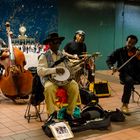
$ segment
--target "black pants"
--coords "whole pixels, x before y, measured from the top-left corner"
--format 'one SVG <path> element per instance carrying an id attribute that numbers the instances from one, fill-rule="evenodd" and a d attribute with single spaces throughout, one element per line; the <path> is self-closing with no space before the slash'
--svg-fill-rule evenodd
<path id="1" fill-rule="evenodd" d="M 124 73 L 126 74 L 120 74 L 120 80 L 123 82 L 124 86 L 122 98 L 122 103 L 127 103 L 128 105 L 131 95 L 131 91 L 134 85 L 134 84 L 136 81 L 140 83 L 140 75 L 131 76 L 131 75 Z"/>

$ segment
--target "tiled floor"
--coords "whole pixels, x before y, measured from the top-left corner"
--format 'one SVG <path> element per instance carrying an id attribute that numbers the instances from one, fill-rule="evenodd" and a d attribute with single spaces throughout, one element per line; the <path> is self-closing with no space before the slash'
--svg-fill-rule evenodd
<path id="1" fill-rule="evenodd" d="M 1 94 L 0 95 L 0 140 L 47 140 L 51 139 L 47 137 L 42 130 L 41 127 L 43 124 L 43 122 L 41 122 L 37 119 L 32 118 L 28 124 L 28 121 L 24 117 L 27 104 L 15 104 L 10 100 L 5 97 Z M 103 131 L 99 130 L 90 130 L 82 132 L 76 133 L 74 133 L 74 137 L 73 140 L 113 140 L 111 139 L 118 140 L 140 140 L 140 105 L 131 101 L 129 106 L 131 112 L 131 116 L 126 116 L 126 120 L 125 122 L 111 123 L 111 125 L 108 129 Z M 102 107 L 107 110 L 115 110 L 116 108 L 120 108 L 121 104 L 121 101 L 122 85 L 120 85 L 117 74 L 113 75 L 112 76 L 110 71 L 97 71 L 96 74 L 96 81 L 104 81 L 104 80 L 109 82 L 108 84 L 110 89 L 111 95 L 111 97 L 103 98 L 99 98 L 99 102 Z M 44 105 L 42 104 L 40 108 L 41 112 L 42 112 L 41 116 L 43 121 L 47 118 Z M 140 92 L 140 86 L 136 86 L 136 90 Z M 34 107 L 31 107 L 31 112 L 34 113 Z M 135 96 L 135 100 L 138 101 L 138 97 Z"/>

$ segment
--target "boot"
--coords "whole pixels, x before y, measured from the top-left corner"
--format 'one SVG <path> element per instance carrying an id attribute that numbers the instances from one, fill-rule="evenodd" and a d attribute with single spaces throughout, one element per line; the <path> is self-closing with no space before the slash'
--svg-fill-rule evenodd
<path id="1" fill-rule="evenodd" d="M 126 115 L 131 115 L 128 108 L 128 104 L 127 103 L 123 103 L 122 108 L 121 106 L 121 111 Z"/>

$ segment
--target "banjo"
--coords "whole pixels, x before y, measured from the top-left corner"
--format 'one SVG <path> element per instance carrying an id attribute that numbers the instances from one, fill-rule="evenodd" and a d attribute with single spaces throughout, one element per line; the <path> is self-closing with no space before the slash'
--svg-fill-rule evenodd
<path id="1" fill-rule="evenodd" d="M 49 80 L 59 86 L 63 86 L 67 84 L 72 80 L 72 76 L 70 68 L 68 65 L 69 61 L 68 63 L 68 59 L 67 56 L 64 56 L 62 57 L 58 60 L 54 62 L 54 64 L 50 67 L 61 68 L 65 71 L 63 72 L 65 73 L 61 74 L 56 73 L 49 75 Z M 64 62 L 65 66 L 66 67 L 58 65 L 62 62 Z"/>
<path id="2" fill-rule="evenodd" d="M 62 74 L 57 74 L 57 73 L 49 75 L 49 80 L 54 83 L 58 85 L 59 86 L 63 86 L 67 84 L 73 79 L 75 78 L 75 73 L 81 69 L 83 67 L 79 66 L 85 61 L 91 57 L 94 57 L 100 55 L 95 53 L 93 55 L 89 56 L 85 59 L 79 60 L 78 59 L 76 63 L 74 63 L 70 62 L 68 58 L 65 57 L 67 56 L 65 56 L 61 58 L 52 65 L 52 67 L 61 68 L 65 69 L 64 70 L 64 73 Z M 64 62 L 66 67 L 60 66 L 57 65 L 61 63 L 62 62 Z M 68 61 L 65 61 L 66 60 Z"/>
<path id="3" fill-rule="evenodd" d="M 49 78 L 51 82 L 52 82 L 58 85 L 59 86 L 63 86 L 69 83 L 72 79 L 70 70 L 68 68 L 60 66 L 57 66 L 57 68 L 63 68 L 64 69 L 64 73 L 63 74 L 59 74 L 55 73 L 56 74 L 51 74 Z"/>
<path id="4" fill-rule="evenodd" d="M 70 63 L 69 59 L 65 56 L 61 58 L 55 62 L 54 63 L 51 67 L 60 68 L 61 68 L 65 71 L 63 72 L 65 73 L 61 74 L 56 73 L 49 75 L 49 80 L 59 86 L 63 86 L 67 84 L 73 79 L 74 79 L 75 75 L 75 73 L 81 69 L 80 64 L 83 63 L 83 59 L 82 62 L 80 59 L 77 63 L 73 64 L 71 61 Z M 65 66 L 66 67 L 58 65 L 62 62 L 64 62 Z"/>

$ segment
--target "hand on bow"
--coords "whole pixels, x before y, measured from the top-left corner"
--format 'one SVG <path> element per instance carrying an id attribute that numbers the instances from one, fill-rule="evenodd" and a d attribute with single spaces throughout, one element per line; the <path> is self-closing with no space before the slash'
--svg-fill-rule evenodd
<path id="1" fill-rule="evenodd" d="M 112 76 L 116 71 L 117 73 L 117 68 L 114 66 L 111 67 L 112 72 Z"/>

